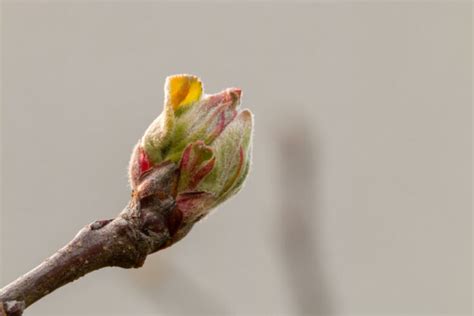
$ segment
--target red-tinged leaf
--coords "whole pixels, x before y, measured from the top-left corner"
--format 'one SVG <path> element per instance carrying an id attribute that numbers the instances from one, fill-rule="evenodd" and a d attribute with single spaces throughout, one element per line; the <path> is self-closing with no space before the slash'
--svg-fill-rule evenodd
<path id="1" fill-rule="evenodd" d="M 191 145 L 188 145 L 183 152 L 183 153 L 180 164 L 180 169 L 183 170 L 187 170 L 188 168 L 192 147 Z"/>
<path id="2" fill-rule="evenodd" d="M 233 107 L 231 103 L 228 103 L 221 106 L 211 117 L 207 125 L 214 128 L 209 131 L 206 139 L 206 143 L 209 144 L 213 142 L 222 132 L 227 125 L 236 117 L 237 111 Z"/>
<path id="3" fill-rule="evenodd" d="M 210 173 L 210 172 L 213 168 L 215 164 L 215 157 L 214 157 L 209 161 L 202 167 L 193 174 L 191 179 L 190 180 L 189 185 L 189 189 L 195 189 L 196 187 L 199 183 L 206 175 Z"/>
<path id="4" fill-rule="evenodd" d="M 140 145 L 139 150 L 139 159 L 140 173 L 142 174 L 151 168 L 151 166 L 152 166 L 147 154 L 146 153 L 142 147 Z"/>
<path id="5" fill-rule="evenodd" d="M 239 149 L 238 153 L 239 157 L 238 158 L 239 160 L 235 170 L 236 170 L 234 174 L 226 183 L 222 191 L 223 196 L 228 191 L 229 191 L 239 176 L 243 168 L 242 169 L 244 162 L 244 151 L 242 146 L 240 146 Z"/>
<path id="6" fill-rule="evenodd" d="M 206 175 L 211 171 L 215 164 L 215 160 L 212 149 L 202 141 L 198 141 L 188 145 L 183 152 L 180 164 L 180 178 L 178 190 L 181 192 L 193 190 Z"/>

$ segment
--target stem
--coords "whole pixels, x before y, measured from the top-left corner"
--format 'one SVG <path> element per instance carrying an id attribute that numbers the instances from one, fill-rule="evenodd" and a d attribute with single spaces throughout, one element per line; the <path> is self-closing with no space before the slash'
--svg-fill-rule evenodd
<path id="1" fill-rule="evenodd" d="M 23 275 L 0 290 L 0 316 L 12 316 L 21 315 L 24 309 L 58 288 L 79 278 L 90 272 L 106 267 L 140 268 L 148 255 L 166 247 L 173 243 L 172 236 L 175 224 L 176 211 L 174 198 L 168 194 L 173 183 L 168 179 L 176 176 L 176 168 L 173 164 L 164 171 L 160 170 L 162 181 L 170 185 L 161 184 L 160 194 L 141 199 L 134 196 L 128 206 L 115 219 L 95 221 L 82 229 L 69 243 L 28 273 Z"/>

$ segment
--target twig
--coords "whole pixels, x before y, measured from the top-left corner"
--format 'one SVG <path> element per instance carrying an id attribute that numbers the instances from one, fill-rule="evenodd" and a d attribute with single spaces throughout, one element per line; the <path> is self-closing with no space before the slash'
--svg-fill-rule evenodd
<path id="1" fill-rule="evenodd" d="M 172 192 L 175 180 L 177 169 L 173 163 L 159 170 L 162 174 L 160 183 L 161 189 L 159 194 L 142 199 L 133 197 L 130 203 L 115 219 L 95 221 L 85 227 L 65 246 L 32 270 L 6 286 L 0 290 L 0 316 L 12 316 L 21 315 L 24 309 L 58 288 L 79 278 L 90 272 L 106 267 L 138 268 L 142 266 L 147 256 L 173 243 L 174 219 L 175 203 Z"/>

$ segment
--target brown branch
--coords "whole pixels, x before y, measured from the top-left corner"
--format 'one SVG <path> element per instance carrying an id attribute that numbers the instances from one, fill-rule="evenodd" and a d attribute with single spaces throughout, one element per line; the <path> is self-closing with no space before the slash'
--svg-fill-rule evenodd
<path id="1" fill-rule="evenodd" d="M 133 197 L 128 206 L 115 219 L 95 221 L 85 227 L 65 246 L 32 270 L 6 286 L 0 290 L 0 316 L 14 316 L 22 314 L 23 309 L 62 286 L 73 281 L 90 272 L 106 267 L 138 268 L 142 266 L 147 256 L 174 243 L 173 234 L 176 229 L 175 201 L 173 195 L 178 170 L 174 164 L 170 164 L 157 170 L 159 174 L 158 193 L 142 198 Z"/>

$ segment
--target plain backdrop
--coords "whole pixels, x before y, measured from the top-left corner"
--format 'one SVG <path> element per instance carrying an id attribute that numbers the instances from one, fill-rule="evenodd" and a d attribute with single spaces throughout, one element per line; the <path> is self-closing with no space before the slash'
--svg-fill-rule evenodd
<path id="1" fill-rule="evenodd" d="M 471 124 L 472 120 L 472 5 L 469 1 L 337 2 L 302 3 L 103 1 L 3 1 L 2 6 L 2 85 L 1 131 L 2 135 L 1 286 L 29 270 L 72 238 L 79 229 L 93 220 L 114 217 L 128 201 L 127 166 L 132 147 L 162 107 L 165 76 L 185 72 L 200 76 L 209 94 L 234 85 L 243 89 L 243 105 L 255 113 L 253 168 L 244 190 L 202 222 L 180 243 L 148 258 L 143 269 L 129 270 L 114 268 L 97 271 L 49 295 L 26 311 L 29 315 L 470 315 L 472 294 Z"/>

